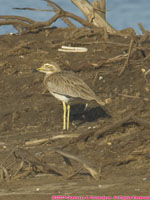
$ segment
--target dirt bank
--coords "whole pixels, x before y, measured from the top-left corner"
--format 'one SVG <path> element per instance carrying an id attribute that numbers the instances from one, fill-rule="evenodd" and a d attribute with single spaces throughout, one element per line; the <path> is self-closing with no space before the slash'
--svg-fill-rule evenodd
<path id="1" fill-rule="evenodd" d="M 108 35 L 107 40 L 98 30 L 78 29 L 61 29 L 53 28 L 36 33 L 30 33 L 22 35 L 10 35 L 0 36 L 0 45 L 1 49 L 0 56 L 0 108 L 1 112 L 0 117 L 0 160 L 1 166 L 0 199 L 39 199 L 41 200 L 50 199 L 50 195 L 93 195 L 98 196 L 129 195 L 146 196 L 150 195 L 149 189 L 150 183 L 150 133 L 149 129 L 150 105 L 150 82 L 148 73 L 150 60 L 149 54 L 150 46 L 150 40 L 141 40 L 142 36 L 130 35 Z M 106 108 L 109 113 L 106 112 L 94 102 L 88 102 L 88 106 L 85 111 L 85 102 L 81 100 L 73 102 L 71 109 L 71 122 L 69 131 L 63 133 L 62 128 L 62 107 L 61 103 L 48 93 L 42 94 L 42 88 L 43 74 L 39 73 L 34 73 L 32 70 L 38 67 L 47 60 L 54 60 L 64 69 L 73 71 L 85 81 L 107 104 Z M 88 162 L 95 170 L 101 174 L 101 179 L 94 180 L 85 168 L 81 168 L 82 164 L 71 159 L 72 167 L 66 163 L 61 155 L 51 150 L 52 147 L 56 147 L 65 152 L 75 155 Z M 89 50 L 84 53 L 69 53 L 57 51 L 62 45 L 84 47 Z M 51 139 L 52 136 L 62 135 L 64 134 L 74 134 L 76 138 Z M 26 142 L 39 140 L 44 138 L 45 141 L 30 145 Z M 50 169 L 55 169 L 57 173 L 50 171 Z M 77 169 L 81 169 L 75 174 L 74 174 Z"/>

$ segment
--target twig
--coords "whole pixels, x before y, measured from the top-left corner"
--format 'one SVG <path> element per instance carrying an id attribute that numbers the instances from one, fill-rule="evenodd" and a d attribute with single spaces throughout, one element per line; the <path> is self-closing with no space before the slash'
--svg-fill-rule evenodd
<path id="1" fill-rule="evenodd" d="M 148 54 L 144 59 L 144 61 L 148 60 L 150 57 L 150 53 L 148 53 Z M 144 74 L 148 73 L 149 69 L 148 71 Z"/>
<path id="2" fill-rule="evenodd" d="M 30 24 L 35 23 L 35 21 L 28 18 L 27 17 L 22 17 L 22 16 L 6 16 L 6 15 L 0 15 L 0 19 L 6 19 L 6 20 L 18 20 L 18 23 L 19 21 L 24 21 Z M 1 21 L 0 21 L 1 22 Z M 1 24 L 1 23 L 0 24 Z"/>
<path id="3" fill-rule="evenodd" d="M 53 140 L 62 139 L 71 138 L 75 138 L 79 136 L 79 134 L 65 134 L 67 135 L 63 134 L 65 135 L 60 135 L 54 136 L 50 138 L 44 138 L 36 140 L 33 140 L 25 142 L 25 144 L 26 146 L 31 145 L 37 145 Z"/>
<path id="4" fill-rule="evenodd" d="M 97 139 L 98 139 L 104 135 L 104 134 L 107 135 L 109 133 L 115 132 L 113 131 L 115 130 L 121 126 L 123 126 L 121 125 L 125 123 L 129 120 L 130 120 L 133 114 L 134 113 L 130 114 L 124 118 L 120 120 L 114 122 L 107 126 L 106 126 L 100 130 L 96 131 L 94 134 Z"/>
<path id="5" fill-rule="evenodd" d="M 59 10 L 63 10 L 59 5 L 54 2 L 50 0 L 45 0 L 50 7 L 52 7 L 55 12 L 57 12 Z"/>
<path id="6" fill-rule="evenodd" d="M 0 166 L 0 181 L 3 181 L 5 179 L 9 179 L 9 177 L 10 177 L 6 168 L 2 166 Z"/>
<path id="7" fill-rule="evenodd" d="M 90 166 L 89 165 L 87 162 L 80 158 L 70 153 L 65 152 L 57 148 L 53 148 L 49 149 L 63 156 L 64 157 L 66 157 L 74 160 L 82 164 L 85 169 L 88 170 L 91 175 L 95 180 L 99 180 L 100 178 L 100 174 L 94 169 Z"/>
<path id="8" fill-rule="evenodd" d="M 145 34 L 147 32 L 144 28 L 142 24 L 143 23 L 138 23 L 138 25 L 143 34 Z"/>
<path id="9" fill-rule="evenodd" d="M 27 10 L 38 11 L 42 12 L 40 11 L 48 12 L 52 12 L 53 10 L 42 9 L 28 8 L 24 7 L 26 8 L 13 8 L 11 9 L 22 10 Z"/>
<path id="10" fill-rule="evenodd" d="M 126 59 L 127 55 L 128 54 L 123 54 L 125 55 L 120 55 L 110 58 L 106 60 L 102 61 L 102 60 L 101 58 L 100 62 L 97 63 L 96 68 L 97 66 L 101 67 L 103 65 L 112 63 L 121 61 L 122 60 Z"/>
<path id="11" fill-rule="evenodd" d="M 105 61 L 105 63 L 109 63 L 116 62 L 117 60 L 117 62 L 121 60 L 126 59 L 126 56 L 127 58 L 128 54 L 123 54 L 125 55 L 120 55 L 110 58 L 109 59 Z"/>
<path id="12" fill-rule="evenodd" d="M 20 160 L 31 164 L 31 166 L 36 166 L 38 169 L 38 166 L 42 166 L 44 170 L 50 173 L 60 176 L 64 175 L 63 174 L 57 170 L 56 172 L 56 169 L 54 169 L 47 164 L 46 163 L 42 163 L 37 157 L 33 155 L 28 151 L 24 149 L 20 148 L 19 147 L 17 151 L 13 151 L 15 152 L 13 154 L 15 158 Z"/>
<path id="13" fill-rule="evenodd" d="M 149 129 L 150 129 L 150 122 L 147 120 L 142 119 L 134 115 L 133 114 L 132 118 L 134 122 L 136 122 L 141 125 Z"/>
<path id="14" fill-rule="evenodd" d="M 142 36 L 138 42 L 138 43 L 141 47 L 142 43 L 143 43 L 148 40 L 149 36 L 150 38 L 150 33 L 147 31 L 145 31 Z"/>
<path id="15" fill-rule="evenodd" d="M 123 67 L 119 74 L 119 76 L 123 73 L 125 69 L 128 65 L 129 64 L 129 60 L 130 56 L 133 43 L 133 39 L 132 38 L 129 46 L 128 55 Z"/>
<path id="16" fill-rule="evenodd" d="M 64 11 L 61 7 L 54 2 L 53 2 L 50 0 L 45 0 L 48 4 L 51 8 L 52 7 L 54 12 L 58 12 L 59 10 Z M 70 20 L 64 17 L 61 17 L 64 22 L 70 27 L 73 27 L 74 29 L 75 26 Z"/>
<path id="17" fill-rule="evenodd" d="M 4 164 L 14 152 L 18 147 L 16 146 L 6 157 L 4 161 L 0 164 L 0 167 L 4 165 Z"/>
<path id="18" fill-rule="evenodd" d="M 17 175 L 23 168 L 24 162 L 22 160 L 19 166 L 16 170 L 16 171 L 13 176 L 16 177 L 14 176 L 18 176 Z"/>
<path id="19" fill-rule="evenodd" d="M 73 173 L 66 178 L 69 179 L 70 179 L 79 173 L 83 168 L 83 166 L 81 167 Z"/>
<path id="20" fill-rule="evenodd" d="M 129 95 L 123 94 L 119 94 L 117 95 L 129 98 L 139 99 L 141 97 Z"/>
<path id="21" fill-rule="evenodd" d="M 89 45 L 98 44 L 108 44 L 112 45 L 125 46 L 125 47 L 130 46 L 128 44 L 116 42 L 106 41 L 99 41 L 85 42 L 80 42 L 82 41 L 78 42 L 72 43 L 74 42 L 70 43 L 74 45 L 75 44 Z M 94 33 L 90 34 L 88 34 L 88 37 L 95 35 L 96 35 L 96 33 L 92 34 Z M 77 37 L 76 39 L 78 39 Z"/>

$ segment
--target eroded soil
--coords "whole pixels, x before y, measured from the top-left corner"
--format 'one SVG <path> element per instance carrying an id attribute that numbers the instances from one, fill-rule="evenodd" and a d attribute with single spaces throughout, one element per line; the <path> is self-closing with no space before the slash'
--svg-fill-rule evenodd
<path id="1" fill-rule="evenodd" d="M 129 195 L 146 196 L 150 195 L 150 135 L 149 124 L 146 125 L 129 120 L 113 130 L 104 133 L 98 139 L 95 135 L 96 132 L 133 113 L 141 119 L 149 123 L 150 112 L 150 74 L 148 73 L 150 60 L 149 54 L 150 46 L 150 40 L 142 41 L 140 36 L 135 36 L 109 35 L 107 39 L 104 39 L 103 34 L 97 30 L 93 31 L 85 29 L 49 29 L 36 33 L 30 33 L 22 35 L 10 35 L 0 36 L 0 147 L 1 180 L 0 185 L 0 199 L 22 199 L 43 200 L 50 199 L 50 195 L 57 195 L 84 196 L 88 195 L 99 196 Z M 106 108 L 108 113 L 103 110 L 96 102 L 87 102 L 80 100 L 73 102 L 71 108 L 71 116 L 70 131 L 62 132 L 62 107 L 61 103 L 48 93 L 42 94 L 43 88 L 43 74 L 33 72 L 33 70 L 49 60 L 54 60 L 64 69 L 73 71 L 85 81 L 101 98 L 107 102 Z M 64 161 L 63 157 L 55 152 L 51 151 L 52 147 L 56 147 L 79 157 L 87 161 L 97 171 L 101 173 L 101 180 L 94 180 L 87 171 L 83 168 L 76 174 L 73 177 L 67 178 L 70 174 L 79 169 L 83 165 L 71 159 L 72 168 Z M 29 145 L 28 142 L 65 134 L 81 134 L 92 133 L 88 137 L 79 139 L 78 141 L 73 138 L 66 138 L 50 140 L 36 144 Z M 69 53 L 57 51 L 62 45 L 84 47 L 88 48 L 88 51 L 84 53 Z M 35 168 L 38 164 L 33 160 L 37 158 L 39 162 L 44 163 L 63 174 L 59 175 Z M 129 62 L 120 76 L 119 75 L 125 64 L 131 39 L 133 39 L 132 49 Z M 19 159 L 14 156 L 14 152 L 19 155 Z M 109 60 L 117 56 L 121 56 L 116 59 Z M 85 110 L 85 103 L 89 104 Z"/>

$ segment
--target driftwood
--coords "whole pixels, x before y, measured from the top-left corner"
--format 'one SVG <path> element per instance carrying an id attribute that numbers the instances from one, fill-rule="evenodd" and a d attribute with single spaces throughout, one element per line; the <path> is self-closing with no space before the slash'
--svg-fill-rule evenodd
<path id="1" fill-rule="evenodd" d="M 62 17 L 69 17 L 77 21 L 82 24 L 82 25 L 87 27 L 94 28 L 94 25 L 93 25 L 79 17 L 69 12 L 64 11 L 60 10 L 62 11 L 57 12 L 52 18 L 47 21 L 43 22 L 38 22 L 34 21 L 33 19 L 31 24 L 31 20 L 29 24 L 29 18 L 25 18 L 20 20 L 20 17 L 16 16 L 0 16 L 0 19 L 6 19 L 4 20 L 0 20 L 0 25 L 13 25 L 15 29 L 19 32 L 19 34 L 30 32 L 38 32 L 38 31 L 43 29 L 44 28 L 49 27 L 58 19 Z"/>
<path id="2" fill-rule="evenodd" d="M 104 0 L 99 0 L 101 1 L 94 0 L 92 3 L 94 10 L 96 10 L 99 14 L 105 21 L 106 18 L 106 1 Z"/>
<path id="3" fill-rule="evenodd" d="M 22 148 L 18 148 L 17 150 L 13 152 L 14 155 L 16 159 L 22 161 L 20 162 L 24 161 L 22 162 L 26 163 L 31 166 L 33 170 L 38 170 L 39 168 L 39 171 L 47 172 L 50 173 L 60 176 L 62 175 L 62 173 L 57 171 L 57 170 L 51 167 L 46 163 L 42 162 L 41 161 L 40 159 L 33 155 L 27 150 Z"/>
<path id="4" fill-rule="evenodd" d="M 112 26 L 108 24 L 105 20 L 105 10 L 102 9 L 105 9 L 105 2 L 104 0 L 101 4 L 100 3 L 98 8 L 97 4 L 98 6 L 98 3 L 94 3 L 93 6 L 86 0 L 72 0 L 73 3 L 81 10 L 84 15 L 88 20 L 92 25 L 93 23 L 96 27 L 100 27 L 106 29 L 107 32 L 114 33 L 116 32 L 114 28 L 110 27 Z M 99 14 L 99 11 L 103 13 L 104 14 Z M 94 6 L 96 5 L 96 10 Z M 102 6 L 102 8 L 99 7 Z M 96 2 L 95 0 L 94 2 Z"/>
<path id="5" fill-rule="evenodd" d="M 129 64 L 129 60 L 131 53 L 133 43 L 133 39 L 132 38 L 129 46 L 128 55 L 123 67 L 119 74 L 119 76 L 123 73 L 125 69 L 128 65 Z"/>
<path id="6" fill-rule="evenodd" d="M 79 134 L 65 134 L 61 135 L 53 136 L 49 138 L 44 138 L 40 139 L 32 140 L 25 142 L 25 145 L 28 146 L 33 145 L 37 145 L 49 142 L 50 141 L 52 141 L 60 139 L 75 138 L 79 137 Z"/>
<path id="7" fill-rule="evenodd" d="M 30 32 L 37 32 L 43 29 L 44 28 L 50 27 L 57 19 L 64 17 L 66 18 L 67 17 L 71 18 L 77 21 L 82 24 L 82 25 L 86 27 L 92 28 L 96 27 L 92 24 L 91 24 L 83 19 L 69 12 L 64 11 L 61 9 L 51 18 L 47 21 L 41 22 L 37 22 L 28 18 L 24 17 L 16 16 L 0 16 L 0 19 L 4 19 L 5 20 L 0 20 L 0 26 L 3 25 L 13 25 L 15 29 L 19 32 L 19 34 Z"/>
<path id="8" fill-rule="evenodd" d="M 138 23 L 138 25 L 143 34 L 147 33 L 148 31 L 145 30 L 142 24 L 143 23 Z"/>
<path id="9" fill-rule="evenodd" d="M 37 157 L 33 155 L 27 150 L 19 147 L 15 147 L 8 155 L 5 159 L 0 165 L 0 181 L 14 179 L 16 179 L 28 176 L 29 174 L 37 172 L 44 173 L 50 173 L 59 176 L 63 176 L 63 174 L 50 166 L 45 162 L 41 162 L 41 160 L 37 158 Z M 15 160 L 12 164 L 12 157 L 16 158 L 15 159 Z M 11 163 L 9 166 L 8 163 L 11 162 Z"/>
<path id="10" fill-rule="evenodd" d="M 73 159 L 74 160 L 78 162 L 83 165 L 83 169 L 84 167 L 91 175 L 95 180 L 99 180 L 100 178 L 100 174 L 87 163 L 88 162 L 82 159 L 84 158 L 80 158 L 70 153 L 62 151 L 61 149 L 55 148 L 51 148 L 50 151 L 53 151 L 68 159 Z M 75 175 L 74 174 L 74 173 L 70 176 L 69 174 L 69 178 Z M 78 172 L 82 169 L 81 167 L 79 171 L 78 169 Z M 76 175 L 78 173 L 76 172 L 75 172 Z M 70 160 L 69 161 L 69 163 L 71 163 Z"/>
<path id="11" fill-rule="evenodd" d="M 67 18 L 71 18 L 86 27 L 92 28 L 99 27 L 103 28 L 105 32 L 115 33 L 116 32 L 105 20 L 105 0 L 101 0 L 101 3 L 98 4 L 98 2 L 94 0 L 93 6 L 86 1 L 87 0 L 77 1 L 73 0 L 72 2 L 79 8 L 80 8 L 83 13 L 88 19 L 89 20 L 85 20 L 74 14 L 70 12 L 65 11 L 58 5 L 54 2 L 50 0 L 45 0 L 52 9 L 53 10 L 42 10 L 31 8 L 13 8 L 16 9 L 28 10 L 39 11 L 46 11 L 52 12 L 52 11 L 56 13 L 53 17 L 46 21 L 42 22 L 37 22 L 26 17 L 16 16 L 0 16 L 0 26 L 3 25 L 13 25 L 16 30 L 17 30 L 19 34 L 30 32 L 37 32 L 44 28 L 50 27 L 56 20 L 60 18 L 70 27 L 75 27 L 75 25 Z"/>
<path id="12" fill-rule="evenodd" d="M 54 2 L 53 2 L 49 0 L 45 0 L 48 4 L 51 8 L 52 6 L 53 11 L 57 13 L 58 12 L 60 11 L 58 10 L 63 10 L 64 11 L 61 7 Z M 75 26 L 69 19 L 65 17 L 61 17 L 61 18 L 64 22 L 65 23 L 70 27 L 73 27 L 74 29 Z"/>
<path id="13" fill-rule="evenodd" d="M 31 174 L 38 173 L 42 173 L 53 174 L 58 176 L 62 176 L 66 178 L 70 178 L 74 176 L 80 172 L 83 168 L 87 170 L 92 177 L 96 180 L 100 180 L 100 174 L 84 160 L 75 155 L 66 152 L 60 149 L 56 148 L 51 148 L 46 151 L 47 156 L 53 152 L 63 156 L 65 162 L 71 167 L 72 167 L 72 165 L 70 159 L 72 159 L 78 162 L 83 166 L 79 169 L 70 174 L 68 173 L 61 172 L 55 168 L 50 166 L 47 162 L 43 160 L 43 161 L 36 156 L 34 155 L 24 148 L 17 147 L 11 151 L 3 162 L 1 163 L 0 168 L 0 181 L 8 180 L 13 179 L 17 179 L 25 177 Z M 5 162 L 7 161 L 11 162 L 13 156 L 15 159 L 15 161 L 9 165 Z"/>

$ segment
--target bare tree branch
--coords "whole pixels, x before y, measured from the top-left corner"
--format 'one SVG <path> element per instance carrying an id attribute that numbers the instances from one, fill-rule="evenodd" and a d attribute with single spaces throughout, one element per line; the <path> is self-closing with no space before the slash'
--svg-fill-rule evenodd
<path id="1" fill-rule="evenodd" d="M 93 28 L 97 27 L 101 27 L 108 32 L 114 33 L 115 31 L 97 12 L 99 11 L 94 11 L 92 6 L 85 0 L 77 0 L 79 1 L 72 0 L 72 2 L 76 4 L 87 17 L 88 19 L 88 21 L 87 21 L 72 13 L 65 11 L 58 5 L 50 0 L 45 0 L 48 4 L 49 6 L 53 8 L 53 10 L 56 14 L 53 17 L 46 21 L 42 22 L 37 22 L 26 17 L 16 16 L 0 16 L 0 19 L 6 19 L 4 20 L 0 20 L 0 26 L 3 25 L 13 25 L 14 27 L 19 33 L 20 34 L 28 32 L 36 32 L 46 27 L 48 27 L 52 25 L 57 19 L 62 18 L 65 23 L 70 27 L 75 27 L 69 19 L 66 18 L 71 18 L 86 27 Z M 102 7 L 104 8 L 105 6 L 104 1 Z M 32 9 L 36 11 L 38 10 L 36 9 Z M 29 9 L 27 8 L 22 8 L 25 9 Z"/>
<path id="2" fill-rule="evenodd" d="M 42 12 L 40 11 L 48 12 L 52 12 L 53 10 L 42 9 L 28 8 L 24 7 L 26 8 L 13 8 L 11 9 L 20 10 L 27 10 L 38 11 Z"/>
<path id="3" fill-rule="evenodd" d="M 88 20 L 91 23 L 98 27 L 100 27 L 105 28 L 107 32 L 114 33 L 116 32 L 114 28 L 106 22 L 92 6 L 87 0 L 72 0 L 73 3 L 81 10 L 84 15 Z"/>
<path id="4" fill-rule="evenodd" d="M 58 12 L 59 10 L 64 11 L 61 7 L 54 2 L 53 2 L 50 0 L 45 0 L 48 4 L 51 8 L 52 7 L 54 12 Z M 70 27 L 75 27 L 73 23 L 68 19 L 64 17 L 61 17 L 62 20 Z"/>
<path id="5" fill-rule="evenodd" d="M 105 5 L 105 0 L 100 0 L 100 2 L 96 0 L 94 0 L 92 3 L 92 4 L 94 11 L 95 11 L 105 20 L 106 19 L 105 12 L 106 14 Z"/>
<path id="6" fill-rule="evenodd" d="M 35 21 L 26 17 L 18 16 L 12 16 L 0 15 L 0 19 L 2 19 L 11 20 L 9 19 L 14 20 L 23 21 L 29 23 L 30 24 L 35 23 Z M 0 20 L 0 22 L 1 22 L 1 21 Z"/>

